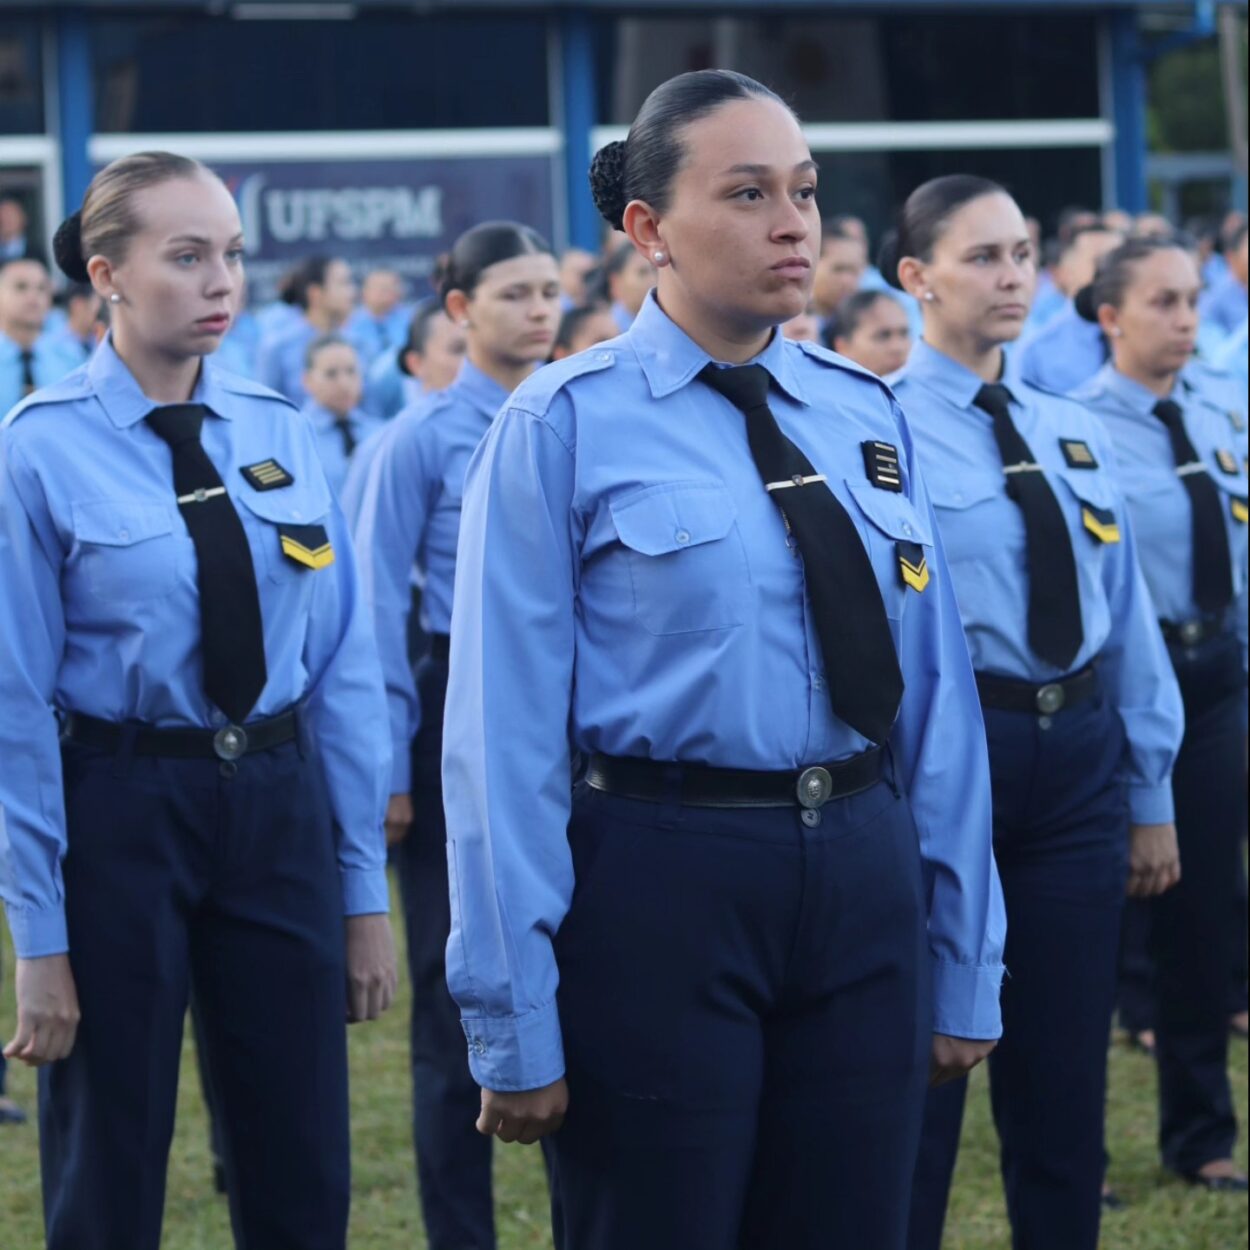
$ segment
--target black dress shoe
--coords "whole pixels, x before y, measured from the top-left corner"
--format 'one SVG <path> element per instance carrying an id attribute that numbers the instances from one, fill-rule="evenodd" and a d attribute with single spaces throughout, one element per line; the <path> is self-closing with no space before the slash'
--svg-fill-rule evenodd
<path id="1" fill-rule="evenodd" d="M 1127 1204 L 1123 1198 L 1113 1189 L 1108 1188 L 1103 1191 L 1100 1199 L 1102 1207 L 1104 1211 L 1120 1211 L 1126 1209 Z"/>
<path id="2" fill-rule="evenodd" d="M 1188 1184 L 1205 1189 L 1210 1192 L 1225 1193 L 1246 1193 L 1249 1187 L 1246 1176 L 1208 1176 L 1195 1172 L 1193 1173 L 1181 1173 L 1182 1177 Z"/>
<path id="3" fill-rule="evenodd" d="M 19 1125 L 27 1122 L 27 1114 L 23 1109 L 7 1100 L 0 1103 L 0 1125 L 10 1124 Z"/>

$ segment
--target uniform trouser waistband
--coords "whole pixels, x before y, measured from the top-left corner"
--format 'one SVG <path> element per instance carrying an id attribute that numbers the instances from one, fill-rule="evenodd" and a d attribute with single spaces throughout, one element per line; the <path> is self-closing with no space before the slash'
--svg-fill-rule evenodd
<path id="1" fill-rule="evenodd" d="M 66 713 L 62 728 L 62 737 L 70 741 L 113 752 L 129 744 L 131 755 L 171 758 L 201 758 L 235 760 L 250 752 L 267 750 L 296 739 L 299 732 L 299 708 L 293 707 L 277 716 L 248 723 L 244 726 L 228 725 L 219 729 L 183 728 L 161 728 L 134 722 L 112 722 L 75 712 Z"/>
<path id="2" fill-rule="evenodd" d="M 1051 715 L 1066 707 L 1070 707 L 1093 697 L 1100 687 L 1096 668 L 1091 664 L 1075 673 L 1049 683 L 1038 684 L 985 673 L 975 674 L 980 700 L 983 706 L 999 710 L 1027 712 L 1043 715 Z"/>
<path id="3" fill-rule="evenodd" d="M 835 799 L 844 798 L 870 788 L 883 776 L 885 751 L 879 746 L 843 761 L 791 771 L 738 770 L 595 754 L 590 759 L 585 781 L 594 789 L 641 801 L 666 802 L 678 796 L 682 805 L 715 808 L 769 808 L 797 806 L 816 809 Z"/>

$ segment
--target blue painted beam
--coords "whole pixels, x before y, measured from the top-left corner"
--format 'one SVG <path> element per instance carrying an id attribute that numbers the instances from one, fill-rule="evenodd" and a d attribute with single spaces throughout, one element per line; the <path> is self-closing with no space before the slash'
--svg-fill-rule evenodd
<path id="1" fill-rule="evenodd" d="M 1139 37 L 1136 11 L 1116 11 L 1109 14 L 1112 108 L 1115 129 L 1114 156 L 1117 207 L 1133 213 L 1147 209 L 1147 191 L 1145 163 L 1147 145 L 1146 124 L 1146 75 Z"/>
<path id="2" fill-rule="evenodd" d="M 589 191 L 588 174 L 591 157 L 592 130 L 596 123 L 596 89 L 594 55 L 594 18 L 587 12 L 565 11 L 560 15 L 562 113 L 564 137 L 565 184 L 569 241 L 571 245 L 593 251 L 598 250 L 603 225 Z"/>
<path id="3" fill-rule="evenodd" d="M 90 17 L 82 11 L 69 10 L 58 13 L 55 28 L 58 105 L 60 125 L 60 150 L 63 192 L 67 213 L 80 207 L 92 175 L 88 146 L 94 127 L 94 90 L 89 40 Z"/>

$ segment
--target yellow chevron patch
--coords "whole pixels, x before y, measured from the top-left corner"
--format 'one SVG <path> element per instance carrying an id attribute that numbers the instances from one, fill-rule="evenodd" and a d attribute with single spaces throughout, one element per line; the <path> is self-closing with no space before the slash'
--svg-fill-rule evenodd
<path id="1" fill-rule="evenodd" d="M 1121 542 L 1121 532 L 1112 512 L 1100 510 L 1101 515 L 1088 505 L 1082 507 L 1082 518 L 1084 526 L 1102 544 L 1114 544 Z"/>
<path id="2" fill-rule="evenodd" d="M 1250 519 L 1250 507 L 1247 500 L 1239 497 L 1231 497 L 1230 508 L 1232 519 L 1241 524 L 1246 524 Z"/>
<path id="3" fill-rule="evenodd" d="M 328 542 L 317 548 L 310 548 L 291 537 L 283 534 L 281 541 L 283 553 L 292 560 L 313 569 L 321 569 L 327 567 L 335 561 L 335 555 L 332 545 Z"/>
<path id="4" fill-rule="evenodd" d="M 896 552 L 899 564 L 900 577 L 904 585 L 920 593 L 924 591 L 930 580 L 930 573 L 923 547 L 920 543 L 900 542 L 896 543 Z"/>

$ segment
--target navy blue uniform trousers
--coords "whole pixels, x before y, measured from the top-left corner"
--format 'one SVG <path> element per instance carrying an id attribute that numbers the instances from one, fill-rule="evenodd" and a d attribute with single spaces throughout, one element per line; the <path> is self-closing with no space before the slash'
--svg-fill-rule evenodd
<path id="1" fill-rule="evenodd" d="M 733 810 L 681 807 L 674 788 L 673 802 L 637 802 L 577 786 L 569 835 L 576 877 L 572 906 L 554 942 L 560 973 L 559 1004 L 570 1098 L 566 1122 L 553 1139 L 553 1220 L 558 1250 L 901 1250 L 931 1047 L 932 996 L 924 888 L 915 828 L 906 799 L 885 782 L 827 805 L 816 828 L 803 824 L 798 809 Z"/>
<path id="2" fill-rule="evenodd" d="M 1026 713 L 985 709 L 993 789 L 995 852 L 1007 909 L 1006 981 L 1003 994 L 1004 1036 L 989 1061 L 990 1089 L 1014 1250 L 1096 1250 L 1104 1160 L 1104 1112 L 1108 1034 L 1114 1003 L 1119 927 L 1127 880 L 1128 801 L 1122 776 L 1125 738 L 1121 719 L 1100 694 L 1049 719 Z M 967 1086 L 966 1079 L 930 1091 L 914 1185 L 909 1250 L 936 1250 L 940 1247 Z"/>
<path id="3" fill-rule="evenodd" d="M 416 675 L 422 722 L 413 746 L 411 778 L 414 821 L 405 839 L 394 849 L 393 858 L 401 887 L 412 992 L 410 1048 L 413 1095 L 413 1129 L 422 1209 L 430 1250 L 492 1250 L 495 1244 L 491 1175 L 492 1141 L 475 1130 L 481 1095 L 468 1067 L 466 1044 L 458 1009 L 445 984 L 445 947 L 451 930 L 441 775 L 443 716 L 447 679 L 447 662 L 427 655 L 417 666 Z"/>
<path id="4" fill-rule="evenodd" d="M 64 871 L 70 954 L 82 1015 L 75 1048 L 67 1059 L 40 1070 L 41 1159 L 48 1250 L 158 1250 L 189 986 L 194 982 L 223 1142 L 234 1238 L 240 1250 L 344 1250 L 350 1190 L 343 909 L 331 816 L 317 760 L 294 742 L 227 763 L 129 756 L 66 743 L 63 748 L 68 843 Z"/>

